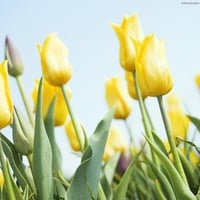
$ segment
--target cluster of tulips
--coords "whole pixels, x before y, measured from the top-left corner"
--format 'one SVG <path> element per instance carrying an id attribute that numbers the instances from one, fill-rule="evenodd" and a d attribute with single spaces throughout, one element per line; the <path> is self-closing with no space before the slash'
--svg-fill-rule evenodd
<path id="1" fill-rule="evenodd" d="M 200 119 L 185 113 L 180 100 L 176 94 L 170 93 L 173 87 L 173 82 L 165 51 L 164 41 L 157 39 L 156 35 L 152 34 L 144 36 L 137 15 L 124 16 L 121 25 L 112 24 L 113 29 L 119 41 L 120 47 L 119 60 L 124 72 L 124 79 L 117 76 L 108 79 L 105 83 L 105 97 L 109 111 L 97 125 L 92 135 L 88 135 L 73 111 L 71 104 L 72 93 L 67 85 L 72 75 L 72 67 L 69 61 L 67 48 L 54 32 L 49 34 L 41 45 L 37 45 L 41 61 L 42 75 L 40 79 L 35 80 L 32 93 L 33 107 L 29 102 L 21 80 L 24 70 L 24 66 L 20 54 L 7 36 L 5 40 L 5 60 L 0 63 L 0 161 L 0 199 L 19 200 L 83 200 L 96 199 L 103 200 L 144 199 L 173 200 L 178 199 L 191 200 L 200 199 L 200 151 L 195 141 L 195 136 L 200 130 Z M 80 163 L 72 176 L 68 179 L 63 172 L 62 159 L 60 149 L 55 139 L 56 126 L 63 126 L 72 149 L 81 157 Z M 132 101 L 138 101 L 141 119 L 144 126 L 143 142 L 138 145 L 127 121 L 132 112 Z M 155 97 L 158 102 L 158 106 L 160 110 L 167 140 L 163 141 L 157 133 L 152 119 L 145 104 L 149 97 Z M 15 77 L 24 105 L 24 109 L 20 109 L 13 102 L 9 85 L 9 76 Z M 127 145 L 124 134 L 111 124 L 113 119 L 125 121 L 130 140 Z M 12 141 L 4 132 L 4 128 L 9 126 L 12 133 Z M 195 130 L 192 137 L 188 137 L 189 126 L 192 122 Z M 196 83 L 200 88 L 200 76 L 196 75 Z M 69 166 L 72 161 L 68 160 Z"/>

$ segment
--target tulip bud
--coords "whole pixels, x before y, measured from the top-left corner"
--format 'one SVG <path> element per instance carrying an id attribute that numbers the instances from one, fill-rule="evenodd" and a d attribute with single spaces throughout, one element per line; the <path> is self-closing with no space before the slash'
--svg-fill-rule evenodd
<path id="1" fill-rule="evenodd" d="M 106 161 L 110 158 L 117 152 L 124 153 L 127 149 L 127 145 L 125 140 L 122 134 L 119 129 L 118 129 L 115 127 L 111 127 L 106 144 L 104 154 L 103 156 L 103 160 Z"/>
<path id="2" fill-rule="evenodd" d="M 9 38 L 8 35 L 5 40 L 5 59 L 9 60 L 8 61 L 8 72 L 11 76 L 16 77 L 22 74 L 24 70 L 24 66 L 20 55 L 18 51 L 13 45 L 13 44 Z"/>
<path id="3" fill-rule="evenodd" d="M 42 69 L 43 75 L 45 80 L 50 84 L 55 86 L 59 86 L 68 82 L 71 77 L 72 71 L 71 66 L 68 59 L 68 50 L 64 44 L 60 41 L 56 34 L 52 33 L 47 36 L 43 44 L 43 45 L 38 44 L 37 46 L 40 54 Z"/>
<path id="4" fill-rule="evenodd" d="M 68 114 L 68 110 L 60 87 L 51 85 L 46 81 L 44 79 L 43 83 L 42 98 L 42 106 L 43 118 L 45 119 L 49 106 L 55 95 L 56 97 L 55 109 L 54 118 L 54 124 L 55 126 L 59 126 L 64 124 L 67 116 Z M 36 110 L 37 100 L 38 88 L 39 84 L 39 80 L 35 80 L 33 92 L 32 90 L 32 97 L 34 105 L 34 110 Z M 65 91 L 68 98 L 71 99 L 72 94 L 71 91 L 68 87 L 65 87 Z"/>
<path id="5" fill-rule="evenodd" d="M 160 96 L 166 94 L 171 90 L 173 86 L 172 77 L 169 69 L 168 62 L 166 56 L 164 43 L 162 40 L 158 40 L 154 34 L 148 36 L 146 36 L 141 45 L 140 50 L 135 62 L 136 66 L 136 72 L 138 84 L 140 89 L 145 95 L 154 97 L 155 96 Z"/>
<path id="6" fill-rule="evenodd" d="M 120 63 L 122 67 L 126 70 L 131 71 L 135 71 L 135 60 L 137 52 L 137 48 L 132 40 L 141 42 L 143 39 L 143 34 L 138 18 L 136 14 L 134 14 L 132 15 L 127 17 L 127 16 L 124 17 L 122 22 L 120 26 L 115 24 L 112 24 L 112 28 L 113 28 L 118 38 L 120 45 Z"/>
<path id="7" fill-rule="evenodd" d="M 125 152 L 121 154 L 118 162 L 116 171 L 120 174 L 124 174 L 124 173 L 128 167 L 131 161 L 131 156 L 126 152 Z"/>
<path id="8" fill-rule="evenodd" d="M 0 63 L 0 98 L 1 96 L 0 103 L 0 129 L 5 127 L 10 124 L 12 120 L 13 110 L 13 104 L 12 102 L 10 90 L 8 76 L 7 65 L 7 61 L 2 61 L 4 62 Z"/>
<path id="9" fill-rule="evenodd" d="M 194 80 L 196 85 L 200 90 L 200 74 L 196 74 L 194 78 Z"/>
<path id="10" fill-rule="evenodd" d="M 78 138 L 77 138 L 76 132 L 75 132 L 73 124 L 71 120 L 70 120 L 66 122 L 65 126 L 65 130 L 71 146 L 74 151 L 80 151 L 81 149 Z M 81 138 L 79 138 L 80 140 L 84 141 L 84 134 L 80 126 L 79 125 L 79 129 L 81 134 Z"/>
<path id="11" fill-rule="evenodd" d="M 127 84 L 128 91 L 130 95 L 132 98 L 137 100 L 138 98 L 136 92 L 134 81 L 133 72 L 127 71 L 125 71 L 125 77 Z M 140 90 L 143 99 L 145 99 L 147 96 L 141 91 Z"/>
<path id="12" fill-rule="evenodd" d="M 131 100 L 127 90 L 121 78 L 117 77 L 114 77 L 106 81 L 105 86 L 105 90 L 106 100 L 109 107 L 115 106 L 115 111 L 114 118 L 119 119 L 125 119 L 130 115 L 131 111 L 131 104 L 130 100 Z"/>
<path id="13" fill-rule="evenodd" d="M 24 155 L 28 155 L 27 154 L 32 152 L 33 148 L 33 144 L 34 130 L 30 123 L 29 122 L 23 115 L 19 110 L 15 110 L 13 120 L 13 140 L 16 148 L 18 152 Z"/>

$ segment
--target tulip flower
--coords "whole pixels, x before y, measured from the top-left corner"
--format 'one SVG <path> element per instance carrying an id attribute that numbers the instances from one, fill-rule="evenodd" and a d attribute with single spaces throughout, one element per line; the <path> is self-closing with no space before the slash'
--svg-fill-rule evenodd
<path id="1" fill-rule="evenodd" d="M 196 74 L 194 78 L 195 82 L 195 83 L 200 90 L 200 74 Z"/>
<path id="2" fill-rule="evenodd" d="M 164 43 L 162 40 L 158 40 L 155 35 L 156 34 L 151 34 L 153 35 L 146 36 L 141 45 L 140 50 L 136 59 L 136 71 L 138 84 L 140 88 L 140 89 L 145 95 L 150 96 L 160 96 L 166 94 L 171 90 L 173 85 L 172 81 L 172 77 L 170 72 L 169 70 L 167 58 L 166 56 Z"/>
<path id="3" fill-rule="evenodd" d="M 0 65 L 0 129 L 5 127 L 11 123 L 13 112 L 13 106 L 12 102 L 10 89 L 8 77 L 7 65 L 7 61 L 3 61 Z"/>
<path id="4" fill-rule="evenodd" d="M 104 161 L 106 161 L 113 156 L 116 152 L 125 153 L 125 152 L 127 149 L 127 145 L 125 140 L 122 134 L 119 129 L 113 126 L 112 126 L 110 130 L 106 144 L 104 153 L 103 158 Z"/>
<path id="5" fill-rule="evenodd" d="M 9 60 L 8 61 L 8 73 L 12 76 L 16 77 L 22 74 L 24 70 L 24 65 L 22 61 L 21 57 L 18 51 L 14 46 L 10 39 L 8 38 L 10 37 L 6 37 L 5 44 L 5 59 Z"/>
<path id="6" fill-rule="evenodd" d="M 64 124 L 68 113 L 68 109 L 67 109 L 65 101 L 60 87 L 51 85 L 46 81 L 44 79 L 43 84 L 42 97 L 43 101 L 42 103 L 43 115 L 44 119 L 45 117 L 47 112 L 50 104 L 53 99 L 53 98 L 56 94 L 55 114 L 54 121 L 55 126 L 58 126 Z M 35 80 L 34 88 L 32 93 L 32 97 L 34 104 L 34 110 L 36 110 L 37 101 L 37 97 L 39 84 L 39 80 Z M 69 98 L 71 98 L 71 91 L 66 87 L 65 86 L 66 93 Z"/>
<path id="7" fill-rule="evenodd" d="M 73 124 L 71 120 L 70 120 L 66 122 L 65 125 L 65 129 L 67 136 L 69 140 L 69 142 L 71 146 L 74 151 L 81 151 L 81 149 L 80 144 L 75 131 L 74 128 Z M 84 136 L 83 131 L 80 131 L 81 135 L 80 134 L 81 138 L 80 139 L 84 140 Z"/>
<path id="8" fill-rule="evenodd" d="M 43 75 L 45 80 L 50 84 L 56 86 L 60 86 L 68 82 L 71 77 L 72 71 L 71 66 L 68 59 L 68 50 L 64 44 L 59 39 L 56 34 L 53 33 L 48 35 L 44 41 L 43 45 L 39 45 L 39 43 L 37 46 L 39 50 L 41 61 Z"/>
<path id="9" fill-rule="evenodd" d="M 4 176 L 2 170 L 0 168 L 0 188 L 2 188 L 4 184 Z"/>
<path id="10" fill-rule="evenodd" d="M 135 60 L 137 52 L 137 48 L 134 43 L 133 40 L 137 43 L 137 41 L 140 42 L 143 40 L 143 34 L 138 18 L 136 14 L 134 14 L 130 16 L 129 17 L 125 16 L 120 26 L 115 24 L 112 24 L 112 28 L 113 28 L 118 38 L 120 45 L 120 63 L 122 67 L 126 70 L 131 71 L 135 71 Z"/>
<path id="11" fill-rule="evenodd" d="M 168 111 L 169 121 L 170 119 L 172 133 L 174 138 L 179 137 L 186 139 L 186 134 L 189 127 L 189 124 L 190 122 L 188 118 L 184 113 L 181 107 L 181 103 L 177 95 L 176 94 L 172 94 L 168 96 L 167 101 Z"/>
<path id="12" fill-rule="evenodd" d="M 105 86 L 105 92 L 107 103 L 110 108 L 115 105 L 115 109 L 114 118 L 119 119 L 125 119 L 130 115 L 131 111 L 131 104 L 130 100 L 131 100 L 127 90 L 121 78 L 117 77 L 114 77 L 106 81 Z"/>
<path id="13" fill-rule="evenodd" d="M 138 98 L 136 92 L 134 81 L 133 73 L 129 71 L 125 71 L 125 77 L 127 84 L 128 91 L 130 95 L 132 98 L 137 100 Z M 141 91 L 142 98 L 145 99 L 146 97 L 146 95 Z"/>

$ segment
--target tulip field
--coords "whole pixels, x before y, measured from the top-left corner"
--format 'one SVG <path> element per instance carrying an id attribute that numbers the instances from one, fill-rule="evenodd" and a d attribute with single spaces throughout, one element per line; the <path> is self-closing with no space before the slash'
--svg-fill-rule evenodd
<path id="1" fill-rule="evenodd" d="M 96 127 L 92 135 L 88 135 L 73 109 L 71 105 L 72 93 L 68 83 L 72 77 L 73 66 L 70 62 L 67 45 L 62 42 L 57 33 L 49 33 L 40 44 L 36 44 L 41 66 L 41 77 L 35 80 L 33 89 L 31 93 L 32 103 L 28 99 L 21 78 L 24 74 L 24 67 L 20 53 L 14 43 L 14 38 L 5 37 L 5 57 L 0 62 L 0 200 L 7 200 L 149 200 L 200 200 L 200 149 L 199 144 L 194 137 L 200 133 L 200 118 L 186 112 L 178 95 L 172 92 L 174 82 L 166 53 L 165 41 L 157 37 L 156 33 L 145 35 L 142 28 L 138 15 L 135 13 L 128 16 L 124 16 L 120 24 L 112 23 L 110 27 L 119 47 L 119 63 L 123 71 L 123 77 L 113 76 L 105 81 L 105 99 L 107 111 L 100 121 L 96 123 Z M 61 150 L 55 138 L 58 125 L 63 127 L 72 152 L 81 158 L 79 164 L 70 178 L 66 177 L 63 171 Z M 132 112 L 132 101 L 137 101 L 143 128 L 140 142 L 136 141 L 127 121 Z M 163 133 L 167 139 L 163 140 L 157 132 L 146 102 L 148 98 L 154 98 L 157 102 L 161 120 L 164 128 Z M 10 77 L 15 78 L 24 106 L 24 111 L 17 107 L 17 102 L 13 101 L 10 86 Z M 126 122 L 129 139 L 128 144 L 125 140 L 124 134 L 116 127 L 111 124 L 113 120 Z M 200 89 L 200 75 L 196 75 L 194 83 Z M 12 133 L 12 138 L 7 137 L 3 128 L 9 128 Z M 191 133 L 192 137 L 188 137 L 189 126 L 194 126 L 195 130 Z"/>

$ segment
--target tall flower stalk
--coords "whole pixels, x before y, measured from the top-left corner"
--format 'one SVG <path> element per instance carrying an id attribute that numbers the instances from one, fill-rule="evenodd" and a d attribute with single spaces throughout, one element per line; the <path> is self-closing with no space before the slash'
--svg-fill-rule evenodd
<path id="1" fill-rule="evenodd" d="M 139 86 L 137 82 L 136 74 L 136 70 L 134 73 L 133 71 L 134 86 L 136 90 L 137 98 L 138 96 L 138 101 L 141 113 L 144 126 L 145 132 L 148 137 L 151 141 L 153 143 L 154 143 L 154 139 L 153 137 L 151 124 L 150 124 L 148 116 L 146 112 L 146 110 L 142 96 L 140 90 Z M 155 162 L 157 166 L 159 163 L 158 159 L 154 151 L 151 149 L 152 158 L 154 162 Z"/>
<path id="2" fill-rule="evenodd" d="M 163 100 L 162 96 L 158 96 L 157 98 L 159 105 L 159 106 L 161 113 L 165 128 L 168 140 L 171 148 L 171 152 L 173 156 L 174 160 L 174 163 L 177 169 L 177 170 L 185 183 L 187 184 L 187 181 L 183 167 L 181 163 L 179 155 L 177 150 L 176 147 L 175 143 L 171 130 L 168 118 L 163 104 Z"/>

